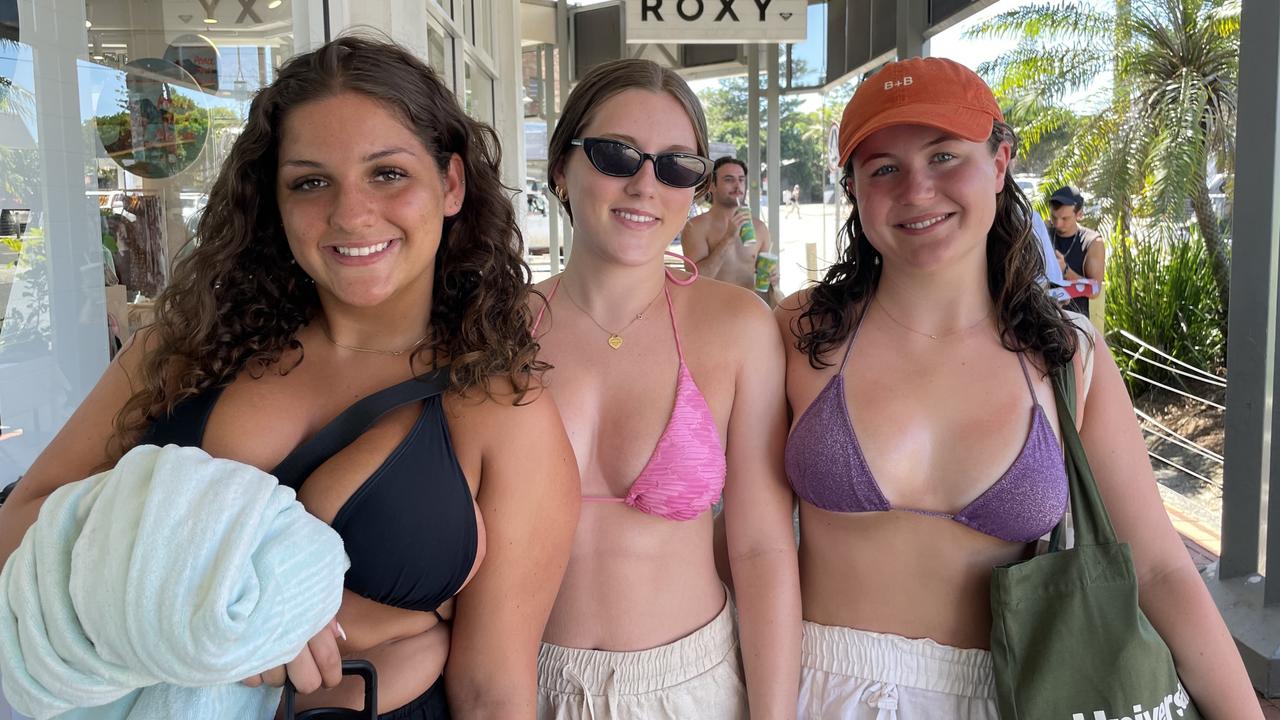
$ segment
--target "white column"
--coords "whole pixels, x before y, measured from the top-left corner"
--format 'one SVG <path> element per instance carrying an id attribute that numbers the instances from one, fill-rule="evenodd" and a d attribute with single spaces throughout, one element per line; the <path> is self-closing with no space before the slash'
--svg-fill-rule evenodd
<path id="1" fill-rule="evenodd" d="M 95 384 L 107 364 L 108 348 L 101 240 L 97 210 L 85 196 L 86 172 L 92 166 L 81 121 L 77 59 L 86 59 L 87 47 L 84 3 L 56 3 L 52 0 L 23 0 L 18 3 L 21 32 L 20 54 L 29 46 L 34 72 L 35 117 L 39 175 L 32 184 L 40 189 L 28 200 L 33 211 L 30 228 L 43 234 L 43 241 L 28 237 L 19 260 L 18 273 L 5 312 L 6 321 L 0 335 L 0 422 L 23 431 L 23 435 L 0 442 L 0 483 L 7 484 L 25 471 Z"/>

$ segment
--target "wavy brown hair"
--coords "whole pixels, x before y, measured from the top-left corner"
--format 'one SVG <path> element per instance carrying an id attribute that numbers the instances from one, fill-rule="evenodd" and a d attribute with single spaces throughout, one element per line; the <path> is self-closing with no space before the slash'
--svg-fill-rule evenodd
<path id="1" fill-rule="evenodd" d="M 215 387 L 228 385 L 245 369 L 256 376 L 277 363 L 286 372 L 302 361 L 302 346 L 294 335 L 321 310 L 315 287 L 289 251 L 275 195 L 280 134 L 286 115 L 307 103 L 345 93 L 357 93 L 379 101 L 419 137 L 443 176 L 453 155 L 463 158 L 466 190 L 461 210 L 444 221 L 435 263 L 429 339 L 412 354 L 435 368 L 439 358 L 449 358 L 451 390 L 460 393 L 477 386 L 492 397 L 491 378 L 507 378 L 519 404 L 547 365 L 536 359 L 537 345 L 528 332 L 527 295 L 531 274 L 522 257 L 523 242 L 511 201 L 512 191 L 501 183 L 499 139 L 492 128 L 469 117 L 433 71 L 404 48 L 381 39 L 347 35 L 285 62 L 274 82 L 260 91 L 252 101 L 247 122 L 215 180 L 197 230 L 198 246 L 175 267 L 172 281 L 156 300 L 156 322 L 146 331 L 141 376 L 133 379 L 135 392 L 115 419 L 114 458 L 137 442 L 151 422 L 172 412 L 177 403 Z"/>
<path id="2" fill-rule="evenodd" d="M 1003 346 L 1013 352 L 1028 353 L 1044 372 L 1068 364 L 1078 349 L 1074 326 L 1062 308 L 1038 286 L 1038 279 L 1043 273 L 1045 258 L 1031 228 L 1032 208 L 1010 173 L 1006 172 L 1002 189 L 998 195 L 994 220 L 987 236 L 987 278 L 989 291 L 996 307 L 997 325 Z M 816 369 L 834 364 L 826 355 L 846 341 L 876 291 L 882 270 L 878 254 L 864 232 L 859 219 L 853 183 L 853 159 L 851 155 L 844 167 L 841 185 L 852 208 L 840 235 L 851 239 L 842 256 L 812 288 L 805 309 L 791 322 L 797 349 L 808 356 L 810 365 Z M 993 155 L 1006 142 L 1015 156 L 1018 140 L 1011 127 L 997 120 L 986 145 Z"/>

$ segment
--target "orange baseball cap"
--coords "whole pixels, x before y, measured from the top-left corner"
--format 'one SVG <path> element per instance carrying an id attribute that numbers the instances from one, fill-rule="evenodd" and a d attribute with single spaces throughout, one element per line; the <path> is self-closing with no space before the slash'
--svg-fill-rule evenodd
<path id="1" fill-rule="evenodd" d="M 841 166 L 845 165 L 858 145 L 871 134 L 887 127 L 904 124 L 921 125 L 949 132 L 963 139 L 975 142 L 985 141 L 991 136 L 994 120 L 1003 122 L 1004 117 L 989 87 L 976 73 L 955 61 L 937 57 L 916 58 L 890 63 L 860 84 L 845 109 L 839 129 L 838 146 Z"/>

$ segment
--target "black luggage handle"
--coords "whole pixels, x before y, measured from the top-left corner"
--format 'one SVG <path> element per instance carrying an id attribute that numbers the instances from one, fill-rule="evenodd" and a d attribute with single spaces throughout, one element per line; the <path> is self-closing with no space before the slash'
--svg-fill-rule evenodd
<path id="1" fill-rule="evenodd" d="M 377 720 L 376 673 L 374 666 L 365 659 L 343 660 L 342 667 L 342 675 L 358 675 L 364 679 L 364 709 L 359 711 L 345 708 L 315 708 L 304 711 L 299 715 L 295 715 L 294 705 L 296 690 L 290 681 L 286 680 L 284 691 L 284 720 L 364 720 Z"/>

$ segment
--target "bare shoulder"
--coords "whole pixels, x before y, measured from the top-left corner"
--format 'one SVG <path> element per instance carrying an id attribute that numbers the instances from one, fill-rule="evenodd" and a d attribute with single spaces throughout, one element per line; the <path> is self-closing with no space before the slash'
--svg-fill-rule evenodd
<path id="1" fill-rule="evenodd" d="M 692 300 L 700 306 L 711 306 L 704 308 L 708 313 L 731 317 L 750 316 L 762 310 L 767 317 L 770 311 L 767 305 L 753 292 L 738 285 L 702 276 L 688 286 Z"/>
<path id="2" fill-rule="evenodd" d="M 547 298 L 553 289 L 559 277 L 557 274 L 530 286 L 530 292 L 528 298 L 528 304 L 536 311 L 544 306 Z"/>
<path id="3" fill-rule="evenodd" d="M 1067 310 L 1066 314 L 1075 331 L 1077 348 L 1073 361 L 1076 379 L 1078 407 L 1083 407 L 1083 402 L 1087 399 L 1089 390 L 1092 384 L 1095 359 L 1099 351 L 1106 348 L 1105 340 L 1086 315 Z"/>
<path id="4" fill-rule="evenodd" d="M 704 233 L 710 218 L 710 214 L 704 212 L 691 218 L 687 221 L 685 226 L 686 232 L 691 232 L 699 234 Z"/>
<path id="5" fill-rule="evenodd" d="M 715 338 L 716 342 L 757 348 L 766 334 L 776 335 L 771 310 L 758 295 L 740 286 L 708 278 L 700 278 L 688 287 L 690 304 L 697 309 L 692 313 L 692 321 L 707 335 Z"/>
<path id="6" fill-rule="evenodd" d="M 758 216 L 753 216 L 752 220 L 755 230 L 759 236 L 762 232 L 765 237 L 770 237 L 770 230 L 767 224 L 763 218 Z"/>
<path id="7" fill-rule="evenodd" d="M 540 321 L 545 322 L 543 318 L 549 311 L 550 295 L 559 276 L 555 275 L 531 286 L 527 298 L 527 305 L 530 312 L 530 332 L 534 330 L 534 325 Z M 540 336 L 544 332 L 539 332 Z M 541 329 L 545 331 L 546 327 Z"/>
<path id="8" fill-rule="evenodd" d="M 511 379 L 505 376 L 491 376 L 487 387 L 473 386 L 462 392 L 451 392 L 447 401 L 451 416 L 485 433 L 500 437 L 509 432 L 536 426 L 554 419 L 558 424 L 559 414 L 553 399 L 539 379 L 531 377 L 522 391 L 518 391 Z"/>
<path id="9" fill-rule="evenodd" d="M 808 306 L 813 288 L 810 286 L 802 289 L 785 297 L 779 302 L 774 311 L 780 322 L 784 319 L 788 319 L 798 317 Z"/>
<path id="10" fill-rule="evenodd" d="M 795 342 L 799 319 L 808 308 L 813 287 L 808 286 L 786 297 L 778 303 L 774 311 L 774 317 L 779 332 L 789 352 L 795 351 Z"/>

